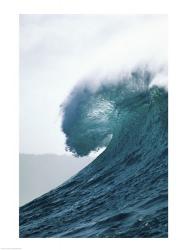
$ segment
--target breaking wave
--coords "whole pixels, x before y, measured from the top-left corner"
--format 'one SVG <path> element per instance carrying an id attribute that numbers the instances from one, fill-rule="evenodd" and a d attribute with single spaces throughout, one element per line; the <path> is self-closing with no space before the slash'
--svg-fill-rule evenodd
<path id="1" fill-rule="evenodd" d="M 168 171 L 168 93 L 164 87 L 157 86 L 155 81 L 160 78 L 155 73 L 149 70 L 139 68 L 124 76 L 120 76 L 116 79 L 103 79 L 95 89 L 85 81 L 73 90 L 68 100 L 63 106 L 63 116 L 62 129 L 66 136 L 67 149 L 77 156 L 84 156 L 103 147 L 107 147 L 93 162 L 64 184 L 39 198 L 20 208 L 20 237 L 167 237 L 168 229 L 167 179 Z"/>
<path id="2" fill-rule="evenodd" d="M 112 138 L 112 145 L 119 134 L 124 133 L 121 130 L 132 133 L 132 120 L 136 122 L 138 127 L 142 118 L 149 113 L 149 109 L 155 100 L 162 91 L 164 91 L 155 86 L 150 87 L 155 77 L 153 72 L 143 69 L 138 69 L 126 76 L 122 76 L 116 80 L 109 80 L 105 79 L 100 82 L 99 86 L 95 89 L 92 88 L 92 82 L 82 82 L 82 84 L 77 86 L 72 92 L 67 102 L 63 106 L 63 118 L 62 129 L 66 136 L 67 150 L 71 151 L 77 156 L 83 156 L 88 155 L 91 151 L 100 150 L 98 149 L 109 145 Z"/>

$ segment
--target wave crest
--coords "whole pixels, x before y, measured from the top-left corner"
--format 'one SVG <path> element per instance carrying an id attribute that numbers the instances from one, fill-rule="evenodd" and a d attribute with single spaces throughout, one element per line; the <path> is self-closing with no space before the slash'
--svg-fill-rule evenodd
<path id="1" fill-rule="evenodd" d="M 154 78 L 154 74 L 152 72 L 145 70 L 137 69 L 128 76 L 122 77 L 116 82 L 114 82 L 104 79 L 96 90 L 90 87 L 92 85 L 84 82 L 80 85 L 74 88 L 67 102 L 63 106 L 63 116 L 62 129 L 66 136 L 66 141 L 67 149 L 77 156 L 83 156 L 87 155 L 92 151 L 98 151 L 99 149 L 108 145 L 112 138 L 117 132 L 120 133 L 121 127 L 128 126 L 129 120 L 137 114 L 137 104 L 142 107 L 149 104 L 151 99 L 150 90 L 149 86 Z M 141 98 L 141 103 L 137 100 Z"/>

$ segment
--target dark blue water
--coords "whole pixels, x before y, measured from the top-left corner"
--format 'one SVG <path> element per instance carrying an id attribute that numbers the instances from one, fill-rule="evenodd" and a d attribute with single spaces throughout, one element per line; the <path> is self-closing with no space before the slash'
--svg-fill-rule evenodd
<path id="1" fill-rule="evenodd" d="M 138 70 L 127 78 L 123 78 L 114 84 L 103 82 L 97 90 L 93 90 L 83 85 L 73 91 L 69 100 L 64 107 L 64 117 L 62 128 L 67 138 L 67 148 L 78 156 L 86 155 L 91 151 L 106 145 L 106 150 L 88 166 L 64 184 L 20 208 L 20 237 L 140 237 L 168 237 L 168 94 L 164 89 L 156 87 L 149 88 L 153 75 L 149 72 Z"/>

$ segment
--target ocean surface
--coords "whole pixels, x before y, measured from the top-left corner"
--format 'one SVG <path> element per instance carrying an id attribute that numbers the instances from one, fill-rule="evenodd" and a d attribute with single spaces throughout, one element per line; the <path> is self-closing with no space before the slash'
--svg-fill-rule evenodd
<path id="1" fill-rule="evenodd" d="M 137 69 L 128 76 L 119 78 L 115 80 L 104 80 L 95 90 L 84 83 L 73 90 L 68 102 L 63 107 L 63 116 L 62 129 L 66 135 L 67 141 L 67 148 L 75 155 L 79 157 L 87 155 L 92 151 L 103 147 L 107 148 L 95 160 L 73 177 L 60 186 L 25 205 L 20 208 L 20 237 L 28 238 L 59 237 L 83 237 L 150 238 L 163 238 L 168 237 L 168 94 L 166 89 L 156 86 L 149 87 L 155 74 L 145 70 Z"/>

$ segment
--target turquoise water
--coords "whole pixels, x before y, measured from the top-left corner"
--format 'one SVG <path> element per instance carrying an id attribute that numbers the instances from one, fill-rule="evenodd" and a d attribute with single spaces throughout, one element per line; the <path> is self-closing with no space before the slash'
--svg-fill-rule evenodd
<path id="1" fill-rule="evenodd" d="M 78 157 L 88 155 L 91 151 L 106 147 L 103 153 L 97 157 L 94 161 L 64 184 L 20 208 L 20 237 L 149 237 L 168 237 L 168 94 L 165 89 L 157 87 L 149 87 L 154 76 L 151 72 L 138 69 L 129 76 L 116 80 L 104 80 L 96 90 L 85 83 L 73 90 L 69 99 L 63 107 L 63 116 L 62 129 L 66 135 L 67 141 L 67 148 Z"/>

